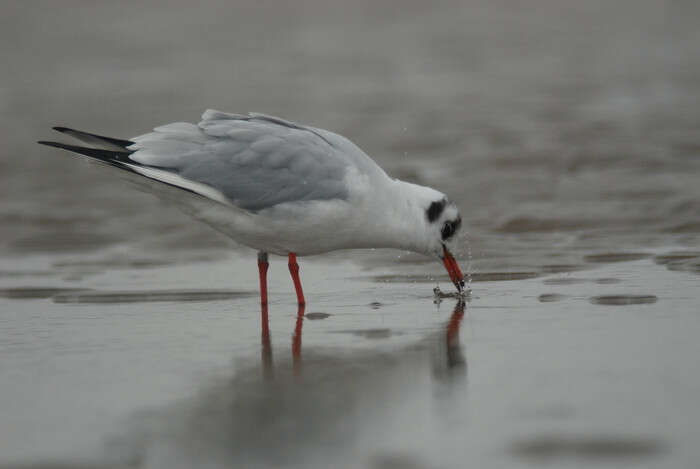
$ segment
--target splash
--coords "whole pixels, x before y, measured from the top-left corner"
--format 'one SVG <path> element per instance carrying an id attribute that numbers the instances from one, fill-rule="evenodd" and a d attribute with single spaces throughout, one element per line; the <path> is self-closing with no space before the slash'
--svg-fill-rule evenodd
<path id="1" fill-rule="evenodd" d="M 438 285 L 433 289 L 434 297 L 434 302 L 439 303 L 446 298 L 455 298 L 461 300 L 469 300 L 471 297 L 471 289 L 466 289 L 461 292 L 457 291 L 443 292 Z"/>
<path id="2" fill-rule="evenodd" d="M 467 274 L 467 285 L 465 291 L 471 294 L 472 277 L 472 254 L 471 245 L 468 232 L 465 233 L 467 252 L 467 264 L 466 268 Z"/>

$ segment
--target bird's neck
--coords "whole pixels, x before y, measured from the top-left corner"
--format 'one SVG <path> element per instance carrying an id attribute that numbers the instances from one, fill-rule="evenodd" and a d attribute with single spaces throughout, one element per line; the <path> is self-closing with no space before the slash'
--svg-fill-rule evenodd
<path id="1" fill-rule="evenodd" d="M 373 212 L 372 218 L 375 222 L 372 227 L 376 237 L 382 240 L 383 247 L 387 247 L 429 254 L 431 242 L 428 223 L 426 216 L 426 209 L 432 201 L 440 199 L 443 195 L 434 189 L 394 179 L 374 196 L 376 201 L 372 208 Z"/>

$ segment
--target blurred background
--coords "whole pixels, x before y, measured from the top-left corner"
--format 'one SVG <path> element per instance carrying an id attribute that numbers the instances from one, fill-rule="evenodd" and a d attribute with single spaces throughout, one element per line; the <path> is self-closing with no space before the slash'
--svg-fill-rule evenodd
<path id="1" fill-rule="evenodd" d="M 656 467 L 660 458 L 684 468 L 697 462 L 699 368 L 698 276 L 700 263 L 700 2 L 688 0 L 532 0 L 293 2 L 229 0 L 138 2 L 1 0 L 0 14 L 0 463 L 82 464 L 86 467 L 270 467 L 294 462 L 299 467 L 325 467 L 342 460 L 347 467 L 398 468 L 531 465 L 553 462 L 564 468 L 611 462 Z M 112 171 L 34 142 L 61 138 L 50 127 L 64 126 L 125 139 L 172 121 L 196 122 L 207 107 L 235 113 L 260 112 L 335 131 L 354 141 L 394 177 L 439 188 L 459 205 L 465 223 L 458 256 L 472 274 L 474 293 L 460 333 L 460 310 L 432 305 L 434 279 L 445 279 L 441 265 L 418 255 L 387 250 L 334 253 L 302 262 L 302 277 L 316 322 L 298 316 L 284 262 L 273 259 L 271 329 L 277 358 L 289 356 L 290 336 L 300 337 L 303 318 L 306 387 L 294 389 L 295 377 L 276 368 L 277 387 L 258 381 L 260 337 L 254 253 L 128 185 Z M 455 334 L 470 353 L 455 353 Z"/>
<path id="2" fill-rule="evenodd" d="M 165 235 L 170 248 L 231 247 L 231 243 L 202 226 L 192 225 L 174 209 L 166 209 L 155 199 L 126 188 L 110 171 L 98 170 L 66 154 L 34 145 L 35 140 L 56 138 L 50 127 L 60 125 L 125 138 L 145 133 L 158 124 L 176 121 L 197 122 L 205 107 L 234 112 L 258 111 L 332 130 L 351 138 L 393 176 L 439 188 L 459 204 L 473 239 L 475 264 L 503 254 L 517 257 L 490 267 L 537 267 L 543 255 L 592 249 L 613 250 L 678 242 L 696 244 L 700 230 L 700 187 L 697 183 L 700 111 L 700 7 L 693 1 L 567 2 L 539 0 L 526 6 L 509 1 L 472 1 L 454 2 L 227 2 L 157 2 L 150 4 L 98 2 L 3 2 L 1 24 L 0 116 L 3 135 L 0 164 L 0 237 L 5 253 L 99 249 L 114 243 L 129 243 L 134 248 L 158 249 Z"/>

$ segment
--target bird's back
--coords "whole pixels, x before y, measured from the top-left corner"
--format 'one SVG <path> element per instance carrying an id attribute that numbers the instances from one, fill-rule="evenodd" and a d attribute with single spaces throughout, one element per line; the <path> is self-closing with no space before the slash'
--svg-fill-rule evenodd
<path id="1" fill-rule="evenodd" d="M 134 152 L 128 157 L 136 163 L 152 169 L 172 173 L 185 180 L 208 186 L 221 193 L 225 200 L 238 207 L 255 212 L 281 204 L 318 200 L 347 200 L 350 190 L 346 180 L 346 173 L 351 168 L 366 174 L 376 175 L 385 174 L 365 153 L 345 138 L 332 132 L 299 125 L 279 118 L 257 114 L 245 116 L 209 110 L 203 114 L 200 124 L 175 123 L 155 128 L 153 132 L 131 139 L 135 143 L 128 148 Z"/>

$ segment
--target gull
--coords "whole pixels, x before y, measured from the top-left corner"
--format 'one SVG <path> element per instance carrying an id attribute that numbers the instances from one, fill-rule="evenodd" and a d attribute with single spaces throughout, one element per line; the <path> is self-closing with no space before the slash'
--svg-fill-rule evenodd
<path id="1" fill-rule="evenodd" d="M 187 213 L 240 243 L 257 250 L 261 304 L 267 306 L 268 253 L 286 257 L 300 307 L 306 305 L 296 257 L 319 254 L 340 249 L 393 248 L 421 253 L 441 260 L 459 293 L 464 293 L 464 278 L 451 249 L 462 224 L 457 206 L 438 190 L 392 178 L 358 147 L 345 137 L 329 131 L 258 113 L 243 115 L 206 110 L 198 124 L 176 122 L 154 128 L 152 132 L 126 140 L 98 135 L 62 127 L 53 129 L 78 140 L 87 146 L 44 141 L 38 143 L 74 152 L 118 169 L 131 181 L 167 200 L 174 202 Z"/>

